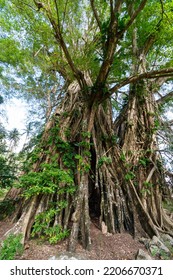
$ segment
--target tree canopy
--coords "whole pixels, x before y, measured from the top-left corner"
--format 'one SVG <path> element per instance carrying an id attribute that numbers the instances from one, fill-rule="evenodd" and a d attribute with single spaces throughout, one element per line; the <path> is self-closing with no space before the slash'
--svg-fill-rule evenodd
<path id="1" fill-rule="evenodd" d="M 165 75 L 171 76 L 172 70 L 172 36 L 172 25 L 170 24 L 172 20 L 172 5 L 171 1 L 136 1 L 133 4 L 127 1 L 109 1 L 45 1 L 41 2 L 33 1 L 26 1 L 22 3 L 21 1 L 6 2 L 5 5 L 2 0 L 1 9 L 3 17 L 1 20 L 2 31 L 1 32 L 1 43 L 3 47 L 1 54 L 1 62 L 6 62 L 18 67 L 18 75 L 25 74 L 30 82 L 41 79 L 41 75 L 47 73 L 51 79 L 59 74 L 65 81 L 80 77 L 80 72 L 91 71 L 93 83 L 100 85 L 105 79 L 109 87 L 109 94 L 112 94 L 122 87 L 132 82 L 146 77 L 150 79 Z M 132 70 L 132 65 L 137 58 L 135 56 L 140 57 L 141 62 L 143 59 L 145 55 L 147 60 L 145 72 L 135 75 Z M 136 54 L 132 43 L 132 35 L 136 37 Z"/>

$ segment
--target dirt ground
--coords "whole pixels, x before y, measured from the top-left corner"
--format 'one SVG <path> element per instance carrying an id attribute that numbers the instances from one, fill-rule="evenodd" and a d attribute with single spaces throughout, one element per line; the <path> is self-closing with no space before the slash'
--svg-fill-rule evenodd
<path id="1" fill-rule="evenodd" d="M 108 234 L 103 234 L 92 222 L 91 227 L 91 233 L 92 245 L 90 251 L 85 251 L 79 243 L 76 252 L 82 254 L 86 259 L 97 260 L 131 260 L 135 259 L 135 256 L 139 248 L 140 248 L 146 251 L 144 245 L 139 242 L 139 240 L 133 238 L 130 234 L 126 233 L 118 233 L 114 235 Z M 33 239 L 28 241 L 25 245 L 25 249 L 22 256 L 19 258 L 22 260 L 46 260 L 53 256 L 58 255 L 66 251 L 68 240 L 62 241 L 55 245 L 51 245 L 47 242 L 44 242 L 37 239 Z M 4 240 L 4 233 L 13 226 L 9 223 L 4 221 L 0 221 L 0 241 Z"/>

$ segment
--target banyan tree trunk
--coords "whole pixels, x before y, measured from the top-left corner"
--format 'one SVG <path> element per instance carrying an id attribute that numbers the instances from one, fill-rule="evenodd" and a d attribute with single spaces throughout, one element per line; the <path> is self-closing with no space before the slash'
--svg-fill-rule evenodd
<path id="1" fill-rule="evenodd" d="M 146 83 L 143 81 L 132 86 L 130 91 L 128 104 L 123 109 L 119 117 L 115 122 L 114 127 L 119 140 L 119 143 L 123 158 L 127 165 L 129 170 L 126 177 L 132 178 L 132 182 L 134 186 L 143 209 L 147 214 L 151 223 L 153 224 L 151 234 L 149 234 L 148 223 L 143 225 L 147 233 L 152 236 L 153 228 L 156 235 L 160 233 L 158 232 L 170 231 L 172 227 L 172 223 L 166 216 L 162 206 L 162 190 L 164 187 L 165 182 L 163 174 L 163 170 L 162 161 L 158 152 L 159 149 L 156 138 L 159 125 L 159 118 L 157 105 L 153 98 L 153 95 Z"/>
<path id="2" fill-rule="evenodd" d="M 51 202 L 66 201 L 65 206 L 54 215 L 47 226 L 52 227 L 58 224 L 63 230 L 70 229 L 68 250 L 75 251 L 77 242 L 82 242 L 84 248 L 89 249 L 91 244 L 90 229 L 90 223 L 93 218 L 97 218 L 99 227 L 106 225 L 109 232 L 113 233 L 127 231 L 134 236 L 139 229 L 151 237 L 155 234 L 159 235 L 160 231 L 170 231 L 172 224 L 165 215 L 162 207 L 161 194 L 162 180 L 160 162 L 156 152 L 155 125 L 156 125 L 155 106 L 150 94 L 144 92 L 145 86 L 136 84 L 130 93 L 129 101 L 124 114 L 116 123 L 116 130 L 113 122 L 111 102 L 108 98 L 104 103 L 99 105 L 95 102 L 91 107 L 82 93 L 76 80 L 69 87 L 66 95 L 50 121 L 46 125 L 40 145 L 40 152 L 32 168 L 35 173 L 44 172 L 42 163 L 50 163 L 56 154 L 56 162 L 61 170 L 71 172 L 76 188 L 75 192 L 69 192 L 67 182 L 60 182 L 54 193 L 39 193 L 27 199 L 23 198 L 14 215 L 16 222 L 13 232 L 21 231 L 25 239 L 29 238 L 38 213 L 43 213 L 49 209 Z M 68 150 L 73 164 L 69 167 L 63 158 L 67 155 Z M 89 79 L 88 86 L 92 84 Z"/>

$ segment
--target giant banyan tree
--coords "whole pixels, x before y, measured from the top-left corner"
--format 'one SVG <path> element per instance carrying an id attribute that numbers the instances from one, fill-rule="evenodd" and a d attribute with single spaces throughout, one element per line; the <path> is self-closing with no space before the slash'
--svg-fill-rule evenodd
<path id="1" fill-rule="evenodd" d="M 165 62 L 163 56 L 172 44 L 172 37 L 169 33 L 168 23 L 171 19 L 169 3 L 157 0 L 125 1 L 105 1 L 101 0 L 85 1 L 51 1 L 45 0 L 41 2 L 34 1 L 28 5 L 19 3 L 27 10 L 32 12 L 32 17 L 42 17 L 43 21 L 49 28 L 49 36 L 53 37 L 54 46 L 50 45 L 47 55 L 54 63 L 54 69 L 60 76 L 64 85 L 61 100 L 45 125 L 40 142 L 33 152 L 34 156 L 31 163 L 29 171 L 20 178 L 21 195 L 12 218 L 16 223 L 12 231 L 22 231 L 25 240 L 35 235 L 47 234 L 52 242 L 56 241 L 69 235 L 69 251 L 75 251 L 77 242 L 81 242 L 84 248 L 89 249 L 91 244 L 90 227 L 91 221 L 95 219 L 100 230 L 103 224 L 107 226 L 108 232 L 113 233 L 127 231 L 135 237 L 138 232 L 144 235 L 151 237 L 165 232 L 171 235 L 173 224 L 162 208 L 163 190 L 165 183 L 162 160 L 159 152 L 157 133 L 159 129 L 160 115 L 156 93 L 166 81 L 170 81 L 173 74 L 169 57 L 165 57 Z M 119 110 L 114 106 L 120 103 Z"/>

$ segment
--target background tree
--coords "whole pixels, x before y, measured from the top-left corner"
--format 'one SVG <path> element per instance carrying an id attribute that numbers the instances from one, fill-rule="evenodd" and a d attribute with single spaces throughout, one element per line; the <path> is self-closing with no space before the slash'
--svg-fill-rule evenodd
<path id="1" fill-rule="evenodd" d="M 8 134 L 6 130 L 4 128 L 0 122 L 0 194 L 4 188 L 10 188 L 13 184 L 15 178 L 16 170 L 16 161 L 15 156 L 8 148 L 7 142 Z"/>
<path id="2" fill-rule="evenodd" d="M 15 10 L 17 20 L 25 26 L 26 45 L 28 50 L 34 49 L 32 67 L 40 78 L 53 72 L 51 83 L 55 81 L 55 85 L 49 86 L 47 91 L 49 104 L 48 109 L 53 109 L 50 100 L 50 92 L 56 95 L 58 100 L 56 110 L 47 110 L 47 122 L 39 144 L 33 152 L 30 162 L 31 171 L 21 177 L 20 182 L 24 198 L 17 208 L 15 215 L 19 220 L 17 224 L 19 230 L 23 232 L 25 238 L 29 238 L 30 234 L 35 235 L 46 234 L 52 243 L 67 236 L 70 228 L 69 250 L 75 251 L 77 240 L 81 239 L 83 246 L 88 249 L 91 244 L 90 233 L 90 219 L 94 217 L 98 218 L 98 223 L 100 227 L 105 223 L 110 233 L 120 232 L 124 230 L 128 231 L 135 236 L 139 231 L 150 236 L 158 235 L 162 232 L 167 232 L 171 235 L 172 223 L 166 215 L 162 206 L 162 190 L 165 183 L 162 161 L 159 155 L 157 133 L 160 125 L 159 110 L 156 100 L 156 94 L 166 82 L 170 83 L 173 71 L 171 57 L 172 47 L 172 24 L 171 2 L 142 0 L 133 2 L 129 1 L 105 1 L 99 0 L 91 1 L 27 1 L 23 2 L 15 0 L 13 4 L 9 4 L 14 16 Z M 50 66 L 49 71 L 45 72 L 46 67 Z M 57 87 L 56 78 L 61 86 Z M 26 60 L 23 67 L 26 71 Z M 33 67 L 34 61 L 37 68 Z"/>

